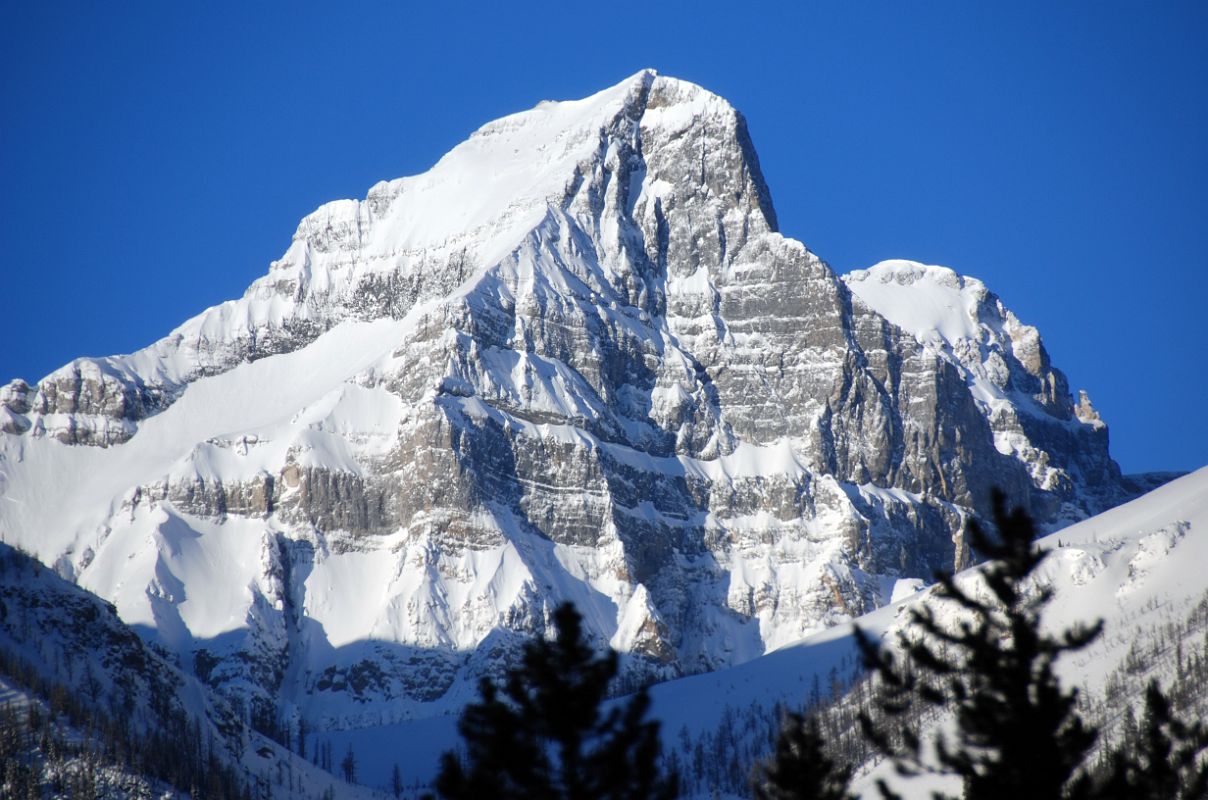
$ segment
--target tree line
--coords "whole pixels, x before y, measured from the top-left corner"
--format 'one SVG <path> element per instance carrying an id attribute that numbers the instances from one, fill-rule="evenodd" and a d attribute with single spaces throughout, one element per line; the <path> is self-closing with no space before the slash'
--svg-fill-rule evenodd
<path id="1" fill-rule="evenodd" d="M 243 775 L 233 767 L 221 743 L 203 730 L 200 720 L 186 711 L 171 691 L 174 684 L 148 660 L 137 637 L 129 632 L 129 646 L 116 650 L 123 662 L 112 685 L 104 688 L 89 666 L 70 683 L 53 679 L 49 673 L 74 675 L 79 670 L 46 662 L 35 664 L 14 650 L 0 646 L 0 679 L 23 693 L 28 702 L 0 704 L 0 798 L 94 798 L 106 796 L 151 797 L 155 780 L 171 786 L 197 800 L 250 800 L 253 794 Z M 28 554 L 6 546 L 0 549 L 0 576 L 6 580 L 0 599 L 0 621 L 15 641 L 31 641 L 38 628 L 29 624 L 25 610 L 48 607 L 49 601 L 36 590 L 22 591 L 47 569 Z M 65 605 L 83 614 L 77 624 L 97 626 L 104 623 L 92 602 Z M 145 687 L 149 715 L 138 719 L 133 712 Z M 155 679 L 143 684 L 133 679 L 134 670 Z M 116 634 L 126 635 L 124 629 L 114 628 Z"/>
<path id="2" fill-rule="evenodd" d="M 54 797 L 90 799 L 105 795 L 139 796 L 152 794 L 142 778 L 161 781 L 189 794 L 195 800 L 249 800 L 252 796 L 242 776 L 231 767 L 213 738 L 203 734 L 199 721 L 178 708 L 158 718 L 156 728 L 138 730 L 129 718 L 114 717 L 84 701 L 64 685 L 46 680 L 35 666 L 15 654 L 0 650 L 0 676 L 29 693 L 32 699 L 23 709 L 9 704 L 0 707 L 0 797 L 42 800 L 44 790 Z"/>

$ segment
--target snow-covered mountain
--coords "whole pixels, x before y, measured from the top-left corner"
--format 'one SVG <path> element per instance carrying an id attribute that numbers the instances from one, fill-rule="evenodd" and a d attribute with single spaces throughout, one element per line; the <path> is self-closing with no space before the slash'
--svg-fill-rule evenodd
<path id="1" fill-rule="evenodd" d="M 1102 511 L 1138 492 L 1109 457 L 1106 428 L 1083 393 L 1076 403 L 1033 328 L 1023 324 L 979 282 L 942 268 L 892 261 L 841 278 L 803 245 L 782 235 L 743 119 L 726 101 L 695 85 L 644 71 L 585 100 L 550 103 L 487 124 L 422 175 L 377 184 L 362 201 L 333 201 L 304 219 L 285 254 L 242 297 L 207 310 L 144 350 L 125 356 L 78 359 L 33 385 L 15 380 L 0 391 L 0 540 L 21 545 L 115 607 L 215 690 L 282 728 L 352 729 L 441 714 L 460 705 L 564 599 L 576 602 L 597 641 L 626 652 L 629 679 L 671 678 L 735 665 L 889 603 L 897 586 L 967 562 L 962 532 L 997 485 L 1052 527 Z"/>

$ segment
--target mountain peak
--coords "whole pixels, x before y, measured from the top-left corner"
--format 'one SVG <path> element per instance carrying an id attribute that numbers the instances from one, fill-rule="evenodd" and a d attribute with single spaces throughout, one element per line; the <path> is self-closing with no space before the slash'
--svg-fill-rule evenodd
<path id="1" fill-rule="evenodd" d="M 448 250 L 462 249 L 472 238 L 479 264 L 485 266 L 501 258 L 524 234 L 538 224 L 548 208 L 563 203 L 579 179 L 606 156 L 612 139 L 631 139 L 640 150 L 642 129 L 662 129 L 673 139 L 694 125 L 719 123 L 735 130 L 744 158 L 757 176 L 761 195 L 768 195 L 743 119 L 727 101 L 695 84 L 658 75 L 653 69 L 645 69 L 606 89 L 579 100 L 543 101 L 532 108 L 488 122 L 445 155 L 428 172 L 376 184 L 363 201 L 342 200 L 326 204 L 302 220 L 294 239 L 319 250 L 356 248 L 367 261 L 390 259 L 401 252 L 437 248 Z M 772 228 L 776 227 L 769 199 L 762 204 Z M 276 266 L 288 264 L 290 252 Z"/>
<path id="2" fill-rule="evenodd" d="M 802 244 L 781 236 L 744 120 L 728 102 L 694 84 L 644 71 L 583 100 L 546 103 L 485 125 L 423 174 L 377 184 L 364 199 L 331 202 L 304 219 L 284 256 L 239 299 L 213 307 L 134 356 L 78 360 L 32 387 L 13 384 L 0 399 L 0 530 L 116 604 L 125 620 L 145 625 L 188 663 L 205 663 L 214 688 L 269 709 L 295 708 L 309 721 L 343 727 L 448 709 L 563 600 L 578 603 L 597 641 L 626 649 L 635 681 L 733 664 L 883 603 L 896 582 L 962 563 L 964 524 L 987 507 L 993 484 L 1050 519 L 1095 508 L 1089 486 L 1120 489 L 1103 430 L 1075 418 L 1064 377 L 1050 367 L 1037 335 L 991 302 L 978 282 L 944 269 L 899 261 L 842 281 Z M 946 299 L 957 323 L 948 339 L 918 338 L 893 302 L 853 302 L 867 288 Z"/>

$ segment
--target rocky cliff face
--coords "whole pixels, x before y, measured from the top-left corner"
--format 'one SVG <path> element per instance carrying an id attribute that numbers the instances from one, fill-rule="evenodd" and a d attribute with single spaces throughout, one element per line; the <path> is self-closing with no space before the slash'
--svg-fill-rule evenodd
<path id="1" fill-rule="evenodd" d="M 287 252 L 241 299 L 210 309 L 134 356 L 76 360 L 32 387 L 16 381 L 0 392 L 1 532 L 115 603 L 127 621 L 149 625 L 221 691 L 274 703 L 283 719 L 343 727 L 431 713 L 456 703 L 563 599 L 577 602 L 598 640 L 624 651 L 633 680 L 668 677 L 737 663 L 887 602 L 894 583 L 966 562 L 962 531 L 997 486 L 1050 522 L 1098 511 L 1124 497 L 1103 424 L 1050 363 L 1035 329 L 1021 324 L 979 281 L 901 261 L 841 278 L 802 245 L 782 236 L 743 118 L 725 101 L 694 85 L 644 72 L 585 101 L 546 104 L 486 125 L 424 175 L 376 185 L 364 200 L 331 202 L 303 220 Z M 920 315 L 944 291 L 956 298 Z"/>
<path id="2" fill-rule="evenodd" d="M 1026 467 L 1032 512 L 1045 521 L 1076 520 L 1114 505 L 1121 500 L 1121 473 L 1108 452 L 1107 429 L 1083 390 L 1075 404 L 1065 375 L 1053 366 L 1036 328 L 1024 324 L 979 280 L 959 275 L 949 269 L 902 261 L 888 261 L 844 277 L 858 307 L 867 307 L 912 335 L 925 352 L 950 365 L 958 373 L 993 433 L 994 448 Z"/>

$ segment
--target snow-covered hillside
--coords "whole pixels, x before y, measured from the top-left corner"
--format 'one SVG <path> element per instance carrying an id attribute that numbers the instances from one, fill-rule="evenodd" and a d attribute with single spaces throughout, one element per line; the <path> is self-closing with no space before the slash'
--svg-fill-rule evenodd
<path id="1" fill-rule="evenodd" d="M 885 263 L 843 279 L 800 243 L 782 236 L 745 122 L 726 101 L 692 84 L 644 71 L 585 100 L 550 103 L 487 124 L 424 174 L 379 184 L 363 199 L 332 202 L 303 219 L 286 252 L 241 298 L 210 308 L 137 354 L 74 361 L 32 386 L 17 380 L 0 389 L 0 535 L 115 605 L 120 616 L 264 727 L 286 732 L 354 730 L 444 715 L 466 702 L 478 677 L 495 674 L 528 636 L 544 634 L 553 607 L 575 601 L 596 643 L 624 651 L 627 681 L 666 679 L 738 665 L 889 603 L 899 588 L 969 559 L 962 535 L 970 518 L 985 513 L 995 485 L 1051 526 L 1096 513 L 1136 493 L 1109 456 L 1106 427 L 1084 399 L 1076 403 L 1038 338 L 976 280 L 908 262 Z"/>
<path id="2" fill-rule="evenodd" d="M 376 796 L 366 788 L 345 783 L 248 726 L 238 708 L 212 693 L 181 667 L 172 654 L 143 641 L 134 629 L 117 618 L 113 606 L 69 583 L 26 554 L 0 542 L 0 732 L 7 750 L 0 759 L 6 766 L 0 778 L 0 796 L 45 796 L 45 790 L 99 798 L 163 797 L 187 798 L 199 788 L 208 796 L 240 797 L 313 798 L 329 792 L 352 799 Z"/>

